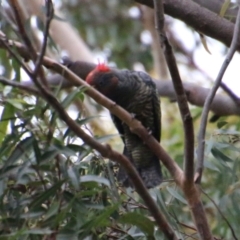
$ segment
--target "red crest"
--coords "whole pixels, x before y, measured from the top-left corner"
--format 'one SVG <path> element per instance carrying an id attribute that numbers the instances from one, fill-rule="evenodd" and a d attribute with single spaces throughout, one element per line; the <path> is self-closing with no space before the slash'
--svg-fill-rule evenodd
<path id="1" fill-rule="evenodd" d="M 98 71 L 102 72 L 106 72 L 110 71 L 110 69 L 105 63 L 101 63 L 99 62 L 96 68 Z"/>

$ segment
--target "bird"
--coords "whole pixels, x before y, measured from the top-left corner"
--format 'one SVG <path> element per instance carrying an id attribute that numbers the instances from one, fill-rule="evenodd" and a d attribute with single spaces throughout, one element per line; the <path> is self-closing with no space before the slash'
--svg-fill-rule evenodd
<path id="1" fill-rule="evenodd" d="M 151 77 L 145 72 L 129 70 L 125 69 L 121 70 L 116 68 L 111 68 L 104 63 L 98 63 L 94 69 L 87 75 L 86 82 L 105 96 L 110 99 L 133 115 L 136 119 L 140 121 L 145 128 L 149 131 L 158 142 L 160 142 L 161 128 L 161 119 L 160 102 L 155 84 Z M 147 188 L 152 188 L 157 186 L 163 181 L 161 166 L 158 158 L 144 142 L 141 138 L 131 131 L 128 125 L 123 122 L 116 115 L 111 114 L 112 119 L 122 139 L 124 146 L 123 153 L 131 162 L 138 172 L 144 183 Z M 134 187 L 124 169 L 120 166 L 117 176 L 118 181 L 125 187 Z"/>

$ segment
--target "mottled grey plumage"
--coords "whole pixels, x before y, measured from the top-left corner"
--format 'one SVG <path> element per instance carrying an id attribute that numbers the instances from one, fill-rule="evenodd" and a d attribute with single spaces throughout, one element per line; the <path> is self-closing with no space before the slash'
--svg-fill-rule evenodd
<path id="1" fill-rule="evenodd" d="M 149 75 L 145 73 L 135 71 L 110 69 L 110 71 L 96 72 L 87 80 L 90 84 L 94 85 L 97 89 L 132 114 L 150 131 L 157 141 L 160 141 L 160 134 L 161 130 L 160 121 L 160 104 L 155 84 L 154 83 Z M 124 143 L 124 153 L 130 160 L 137 169 L 147 188 L 151 188 L 160 184 L 162 180 L 161 166 L 158 158 L 138 136 L 130 131 L 129 127 L 116 116 L 112 115 L 112 118 L 121 136 Z M 120 168 L 118 175 L 118 180 L 123 183 L 124 186 L 131 186 L 131 182 L 129 180 L 127 175 L 124 170 Z"/>

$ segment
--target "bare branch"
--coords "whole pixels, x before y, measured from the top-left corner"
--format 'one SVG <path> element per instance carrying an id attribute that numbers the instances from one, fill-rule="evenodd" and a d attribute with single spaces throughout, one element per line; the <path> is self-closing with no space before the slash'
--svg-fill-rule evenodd
<path id="1" fill-rule="evenodd" d="M 24 25 L 22 22 L 22 19 L 19 13 L 19 10 L 20 8 L 17 1 L 13 0 L 9 0 L 9 2 L 13 10 L 15 17 L 15 21 L 18 27 L 19 32 L 26 47 L 27 48 L 29 49 L 29 53 L 31 57 L 34 61 L 37 59 L 37 55 L 35 50 L 25 30 Z"/>
<path id="2" fill-rule="evenodd" d="M 37 57 L 35 64 L 35 68 L 32 75 L 37 76 L 42 63 L 43 57 L 45 54 L 47 45 L 47 41 L 49 33 L 50 24 L 52 19 L 54 15 L 54 10 L 53 5 L 51 0 L 46 0 L 46 18 L 47 16 L 46 25 L 44 30 L 43 39 L 43 43 L 41 48 L 40 53 Z"/>
<path id="3" fill-rule="evenodd" d="M 155 20 L 156 28 L 158 32 L 159 38 L 165 57 L 167 65 L 171 75 L 174 88 L 176 93 L 176 97 L 180 111 L 182 119 L 184 130 L 184 155 L 185 159 L 184 163 L 185 177 L 186 182 L 190 187 L 194 182 L 194 135 L 193 124 L 191 114 L 188 105 L 187 99 L 180 75 L 178 69 L 177 65 L 176 60 L 173 53 L 172 48 L 169 42 L 164 29 L 164 18 L 163 5 L 161 1 L 154 0 L 155 12 Z"/>
<path id="4" fill-rule="evenodd" d="M 192 1 L 186 0 L 164 0 L 164 12 L 169 15 L 184 22 L 188 25 L 193 28 L 197 31 L 203 34 L 218 40 L 227 46 L 230 46 L 233 34 L 234 28 L 234 24 L 227 20 L 221 17 L 207 9 L 200 6 L 196 3 Z M 137 2 L 148 6 L 153 8 L 153 0 L 134 0 Z M 237 46 L 237 50 L 240 51 L 240 40 Z"/>
<path id="5" fill-rule="evenodd" d="M 11 86 L 16 88 L 21 89 L 27 92 L 35 95 L 39 95 L 39 91 L 37 90 L 36 89 L 36 88 L 29 86 L 25 85 L 25 84 L 14 81 L 9 80 L 1 76 L 0 77 L 0 83 L 2 83 L 4 85 Z"/>
<path id="6" fill-rule="evenodd" d="M 232 41 L 231 46 L 223 63 L 217 77 L 214 85 L 206 99 L 202 113 L 200 126 L 198 136 L 197 158 L 197 164 L 196 177 L 196 182 L 200 184 L 203 170 L 204 157 L 205 141 L 205 135 L 207 123 L 208 114 L 210 109 L 210 106 L 215 95 L 217 90 L 221 84 L 222 78 L 228 66 L 231 61 L 233 56 L 237 49 L 237 44 L 239 43 L 240 35 L 240 6 L 239 8 L 237 18 L 234 30 L 234 33 Z"/>
<path id="7" fill-rule="evenodd" d="M 186 197 L 191 208 L 192 214 L 195 221 L 198 232 L 202 239 L 213 239 L 207 220 L 205 212 L 196 187 L 193 180 L 194 174 L 194 137 L 193 124 L 191 114 L 188 106 L 187 99 L 178 70 L 175 58 L 173 54 L 172 48 L 168 40 L 164 30 L 164 15 L 163 4 L 161 0 L 154 0 L 154 1 L 156 28 L 158 30 L 161 46 L 163 49 L 165 57 L 172 79 L 175 91 L 178 104 L 183 122 L 185 143 L 184 156 L 185 156 L 184 167 L 184 179 L 182 189 Z"/>
<path id="8" fill-rule="evenodd" d="M 240 109 L 230 97 L 226 95 L 220 94 L 216 94 L 210 107 L 210 110 L 215 114 L 219 116 L 221 116 L 240 115 Z M 184 87 L 185 91 L 187 94 L 188 101 L 193 105 L 201 107 L 204 105 L 205 100 L 211 90 L 208 88 L 201 87 L 198 85 L 193 83 L 187 82 L 183 82 Z M 158 91 L 161 97 L 167 97 L 171 99 L 176 99 L 176 95 L 171 81 L 167 80 L 156 80 L 155 82 L 157 86 Z"/>
<path id="9" fill-rule="evenodd" d="M 13 10 L 15 17 L 16 23 L 18 27 L 19 32 L 24 43 L 26 47 L 29 51 L 30 58 L 35 62 L 38 61 L 38 55 L 33 46 L 25 30 L 24 25 L 22 21 L 22 19 L 19 13 L 19 10 L 20 8 L 17 1 L 15 0 L 9 0 L 9 2 Z M 41 77 L 42 83 L 47 86 L 48 86 L 48 84 L 45 78 L 44 71 L 41 65 L 42 64 L 38 64 L 36 69 L 37 69 L 36 73 L 34 74 L 38 73 Z M 44 56 L 45 50 L 43 47 L 44 52 L 42 53 Z M 41 56 L 40 57 L 41 59 Z"/>

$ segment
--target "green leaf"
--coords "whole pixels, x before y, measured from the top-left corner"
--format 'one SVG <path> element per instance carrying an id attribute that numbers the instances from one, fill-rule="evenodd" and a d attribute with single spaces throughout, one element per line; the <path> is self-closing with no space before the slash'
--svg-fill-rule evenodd
<path id="1" fill-rule="evenodd" d="M 15 72 L 15 76 L 14 79 L 19 82 L 21 78 L 20 69 L 20 64 L 14 59 L 16 58 L 12 58 L 12 65 Z"/>
<path id="2" fill-rule="evenodd" d="M 222 5 L 219 15 L 220 17 L 224 17 L 224 16 L 230 5 L 231 1 L 232 0 L 225 0 L 223 4 Z"/>
<path id="3" fill-rule="evenodd" d="M 213 156 L 217 159 L 221 160 L 225 162 L 233 162 L 233 160 L 231 159 L 223 153 L 216 148 L 212 148 L 211 152 Z"/>
<path id="4" fill-rule="evenodd" d="M 76 154 L 75 151 L 74 151 L 70 148 L 69 148 L 66 146 L 55 144 L 54 147 L 58 152 L 59 153 L 63 154 L 68 157 L 73 156 L 77 155 Z"/>
<path id="5" fill-rule="evenodd" d="M 50 230 L 49 228 L 35 228 L 25 231 L 26 234 L 32 234 L 43 235 L 50 234 L 54 232 L 54 230 Z"/>
<path id="6" fill-rule="evenodd" d="M 137 226 L 139 229 L 147 235 L 149 236 L 153 236 L 154 234 L 154 222 L 153 222 L 148 218 L 145 215 L 134 212 L 131 212 L 124 214 L 120 216 L 120 217 L 117 221 L 124 224 L 128 224 Z"/>
<path id="7" fill-rule="evenodd" d="M 103 211 L 98 215 L 97 214 L 94 218 L 82 225 L 81 229 L 83 232 L 84 233 L 79 236 L 79 238 L 80 236 L 82 240 L 84 236 L 87 236 L 92 229 L 96 229 L 99 227 L 103 227 L 108 225 L 110 220 L 109 217 L 117 210 L 118 206 L 118 204 L 115 204 L 115 205 L 107 207 L 105 207 Z"/>
<path id="8" fill-rule="evenodd" d="M 220 171 L 214 164 L 209 161 L 205 160 L 204 163 L 204 167 L 205 167 L 212 170 L 220 172 Z"/>
<path id="9" fill-rule="evenodd" d="M 89 182 L 95 182 L 101 184 L 103 184 L 109 187 L 110 187 L 110 184 L 108 179 L 94 175 L 85 175 L 81 177 L 80 178 L 80 183 Z"/>
<path id="10" fill-rule="evenodd" d="M 76 190 L 79 190 L 79 177 L 78 177 L 76 172 L 74 168 L 71 166 L 70 166 L 67 171 L 69 179 L 70 179 L 72 184 Z"/>
<path id="11" fill-rule="evenodd" d="M 26 105 L 25 101 L 24 101 L 21 99 L 16 99 L 10 98 L 12 99 L 6 99 L 6 103 L 7 102 L 13 106 L 17 109 L 19 110 L 23 110 L 24 108 L 25 103 Z"/>
<path id="12" fill-rule="evenodd" d="M 222 122 L 217 122 L 217 126 L 219 129 L 226 125 L 227 124 L 229 123 L 225 121 L 220 121 Z"/>
<path id="13" fill-rule="evenodd" d="M 5 165 L 4 168 L 13 164 L 18 160 L 25 154 L 26 154 L 29 149 L 32 148 L 33 142 L 34 142 L 34 138 L 31 136 L 30 136 L 19 142 L 10 156 L 7 160 Z"/>
<path id="14" fill-rule="evenodd" d="M 170 187 L 167 187 L 168 192 L 175 198 L 182 202 L 182 203 L 187 204 L 187 201 L 174 189 Z"/>
<path id="15" fill-rule="evenodd" d="M 51 217 L 57 214 L 59 210 L 60 204 L 59 202 L 55 202 L 51 204 L 50 207 L 47 212 L 44 216 L 44 221 L 45 221 Z"/>
<path id="16" fill-rule="evenodd" d="M 98 115 L 96 116 L 92 116 L 84 118 L 85 119 L 77 120 L 77 122 L 80 126 L 81 125 L 85 124 L 96 118 L 100 118 L 101 116 L 102 115 Z"/>
<path id="17" fill-rule="evenodd" d="M 30 207 L 32 209 L 36 207 L 38 207 L 44 202 L 49 199 L 52 195 L 54 195 L 57 191 L 62 185 L 65 181 L 66 180 L 62 180 L 58 182 L 54 185 L 42 193 L 41 193 L 31 202 Z"/>
<path id="18" fill-rule="evenodd" d="M 2 112 L 0 122 L 0 144 L 1 146 L 2 142 L 6 135 L 7 131 L 8 124 L 10 119 L 14 117 L 14 108 L 11 104 L 7 103 L 6 103 Z"/>
<path id="19" fill-rule="evenodd" d="M 80 88 L 82 87 L 78 88 L 73 91 L 65 97 L 65 99 L 61 102 L 63 103 L 61 103 L 64 108 L 66 108 L 72 103 L 74 99 L 79 98 L 80 98 L 82 94 L 83 94 L 81 90 L 83 90 Z"/>
<path id="20" fill-rule="evenodd" d="M 212 53 L 210 51 L 207 44 L 206 37 L 201 33 L 199 33 L 201 42 L 206 51 L 210 54 Z"/>
<path id="21" fill-rule="evenodd" d="M 40 161 L 42 163 L 46 161 L 49 161 L 55 158 L 55 156 L 60 152 L 56 149 L 51 149 L 49 150 L 48 150 L 42 154 Z"/>
<path id="22" fill-rule="evenodd" d="M 43 215 L 44 213 L 44 211 L 37 211 L 35 212 L 30 212 L 22 214 L 19 216 L 21 219 L 35 219 L 33 218 L 37 219 Z"/>
<path id="23" fill-rule="evenodd" d="M 119 134 L 108 134 L 110 135 L 105 135 L 100 137 L 96 137 L 96 140 L 101 143 L 105 142 L 115 137 L 119 136 Z"/>
<path id="24" fill-rule="evenodd" d="M 33 143 L 33 147 L 35 155 L 36 160 L 39 165 L 41 161 L 41 152 L 38 145 L 38 141 L 34 138 Z"/>

